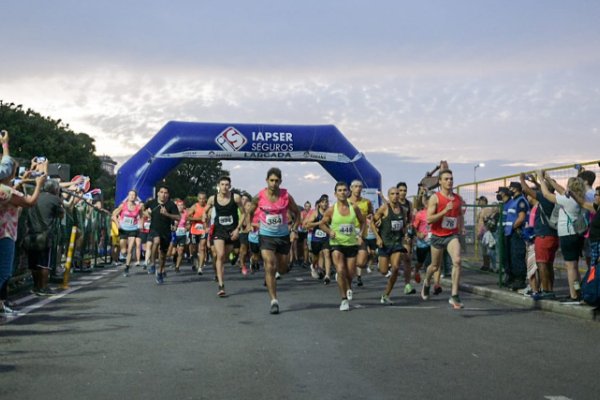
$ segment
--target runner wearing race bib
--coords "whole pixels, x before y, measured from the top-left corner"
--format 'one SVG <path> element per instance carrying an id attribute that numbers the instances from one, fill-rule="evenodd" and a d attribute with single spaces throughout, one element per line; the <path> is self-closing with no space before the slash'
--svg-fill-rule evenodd
<path id="1" fill-rule="evenodd" d="M 430 197 L 427 209 L 427 222 L 431 224 L 431 264 L 427 269 L 421 294 L 423 299 L 427 301 L 429 294 L 431 277 L 439 270 L 445 248 L 452 259 L 452 290 L 449 302 L 454 309 L 460 309 L 464 307 L 458 295 L 461 267 L 461 261 L 460 257 L 461 249 L 459 234 L 462 228 L 463 220 L 462 208 L 463 200 L 458 194 L 453 193 L 453 176 L 451 171 L 446 169 L 439 172 L 440 191 Z"/>
<path id="2" fill-rule="evenodd" d="M 139 236 L 140 222 L 144 207 L 137 199 L 137 192 L 134 190 L 130 190 L 125 201 L 114 210 L 112 216 L 116 219 L 119 226 L 119 233 L 121 254 L 120 259 L 124 256 L 125 266 L 123 275 L 127 278 L 129 272 L 133 248 L 136 243 L 136 238 Z M 139 257 L 138 264 L 139 266 Z"/>
<path id="3" fill-rule="evenodd" d="M 188 211 L 188 219 L 191 224 L 190 230 L 192 247 L 190 251 L 195 254 L 197 249 L 196 270 L 198 275 L 202 275 L 205 265 L 207 257 L 207 247 L 208 225 L 204 217 L 207 205 L 207 196 L 205 192 L 202 191 L 197 194 L 197 203 L 192 206 Z"/>
<path id="4" fill-rule="evenodd" d="M 370 200 L 362 197 L 363 183 L 359 180 L 355 180 L 351 183 L 350 190 L 350 195 L 348 199 L 349 203 L 358 207 L 365 219 L 370 219 L 373 215 L 373 206 Z M 367 267 L 369 256 L 366 239 L 366 233 L 363 237 L 363 240 L 359 248 L 356 259 L 356 266 L 357 286 L 363 286 L 363 282 L 361 277 L 362 273 L 362 269 Z"/>
<path id="5" fill-rule="evenodd" d="M 330 252 L 329 237 L 326 232 L 319 227 L 324 214 L 327 210 L 329 206 L 328 196 L 323 194 L 316 203 L 316 208 L 307 218 L 304 223 L 305 228 L 311 231 L 311 235 L 310 246 L 313 257 L 311 268 L 311 276 L 316 279 L 321 277 L 323 266 L 325 270 L 324 279 L 324 284 L 329 285 L 331 278 L 331 257 Z"/>
<path id="6" fill-rule="evenodd" d="M 388 279 L 385 291 L 380 299 L 380 303 L 389 305 L 393 304 L 390 299 L 390 295 L 398 276 L 401 260 L 401 254 L 406 252 L 403 243 L 403 239 L 406 233 L 406 214 L 399 201 L 399 191 L 397 187 L 393 187 L 388 190 L 389 202 L 377 210 L 373 220 L 372 227 L 375 232 L 377 239 L 379 262 L 379 270 L 384 276 L 388 274 L 389 268 L 391 264 L 391 274 Z M 410 294 L 415 293 L 414 289 L 406 291 L 411 284 L 407 283 L 405 289 L 405 294 Z M 408 277 L 410 278 L 410 269 Z"/>
<path id="7" fill-rule="evenodd" d="M 214 222 L 214 230 L 212 236 L 215 252 L 215 270 L 219 288 L 217 295 L 220 297 L 226 297 L 224 285 L 224 265 L 227 257 L 232 251 L 234 247 L 239 248 L 239 235 L 241 226 L 244 216 L 244 212 L 241 202 L 241 197 L 237 194 L 231 192 L 231 181 L 229 177 L 223 175 L 218 182 L 219 193 L 210 197 L 207 202 L 207 208 L 204 214 L 204 222 L 208 220 L 207 215 L 210 215 L 211 210 L 214 206 L 215 215 Z"/>
<path id="8" fill-rule="evenodd" d="M 307 241 L 308 234 L 308 230 L 304 226 L 303 222 L 312 214 L 311 203 L 308 201 L 306 201 L 302 210 L 300 214 L 300 221 L 298 225 L 298 237 L 297 241 L 298 263 L 299 261 L 304 268 L 309 261 L 309 257 L 308 240 Z"/>
<path id="9" fill-rule="evenodd" d="M 320 224 L 318 227 L 329 235 L 333 261 L 336 267 L 338 286 L 342 300 L 340 306 L 340 311 L 349 311 L 353 293 L 351 289 L 351 282 L 356 269 L 356 257 L 366 231 L 366 226 L 365 219 L 357 205 L 351 205 L 348 201 L 348 185 L 344 182 L 338 182 L 335 187 L 336 203 L 326 211 Z M 358 233 L 354 227 L 359 227 Z"/>
<path id="10" fill-rule="evenodd" d="M 296 239 L 297 231 L 300 215 L 298 208 L 292 196 L 288 194 L 287 190 L 280 187 L 282 179 L 281 169 L 271 168 L 267 173 L 267 187 L 260 192 L 254 201 L 254 213 L 258 216 L 261 254 L 264 262 L 265 274 L 265 281 L 271 301 L 270 306 L 270 314 L 279 314 L 279 305 L 276 290 L 276 280 L 279 275 L 288 272 L 288 260 L 292 238 Z M 292 216 L 293 223 L 290 230 L 288 223 L 288 210 Z"/>
<path id="11" fill-rule="evenodd" d="M 177 249 L 177 258 L 175 268 L 176 273 L 180 272 L 180 266 L 183 259 L 185 246 L 187 245 L 188 237 L 188 228 L 189 224 L 188 217 L 188 212 L 182 199 L 175 202 L 179 210 L 180 215 L 180 219 L 177 221 L 175 231 L 175 245 Z"/>

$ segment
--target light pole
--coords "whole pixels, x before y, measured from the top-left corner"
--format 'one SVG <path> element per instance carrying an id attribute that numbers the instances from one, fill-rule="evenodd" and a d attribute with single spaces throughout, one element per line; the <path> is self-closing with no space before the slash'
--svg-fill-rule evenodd
<path id="1" fill-rule="evenodd" d="M 476 172 L 477 168 L 481 167 L 485 167 L 485 163 L 479 163 L 474 166 L 474 182 L 475 184 L 477 180 L 476 177 Z"/>

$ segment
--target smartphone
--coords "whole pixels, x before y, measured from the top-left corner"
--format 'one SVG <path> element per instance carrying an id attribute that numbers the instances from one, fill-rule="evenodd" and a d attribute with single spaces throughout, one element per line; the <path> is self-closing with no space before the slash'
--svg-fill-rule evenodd
<path id="1" fill-rule="evenodd" d="M 22 166 L 20 166 L 18 170 L 18 176 L 21 177 L 25 174 L 26 170 L 26 167 Z"/>
<path id="2" fill-rule="evenodd" d="M 580 164 L 575 164 L 574 167 L 577 171 L 580 171 L 582 169 L 582 165 Z"/>

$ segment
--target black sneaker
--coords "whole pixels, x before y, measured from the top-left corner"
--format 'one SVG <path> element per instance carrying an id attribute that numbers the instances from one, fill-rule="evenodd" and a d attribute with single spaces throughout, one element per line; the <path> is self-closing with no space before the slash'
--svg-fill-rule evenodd
<path id="1" fill-rule="evenodd" d="M 128 277 L 129 276 L 129 272 L 130 268 L 129 266 L 126 266 L 124 270 L 123 275 L 124 277 Z"/>
<path id="2" fill-rule="evenodd" d="M 330 281 L 330 277 L 329 276 L 325 276 L 324 279 L 324 285 L 329 285 L 331 280 Z"/>
<path id="3" fill-rule="evenodd" d="M 357 279 L 357 285 L 358 287 L 362 287 L 363 286 L 363 282 L 361 276 L 358 276 Z"/>

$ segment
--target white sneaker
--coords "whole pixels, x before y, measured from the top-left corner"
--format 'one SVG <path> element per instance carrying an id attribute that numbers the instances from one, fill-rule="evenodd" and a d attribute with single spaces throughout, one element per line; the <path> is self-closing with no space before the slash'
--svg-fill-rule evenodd
<path id="1" fill-rule="evenodd" d="M 349 301 L 351 301 L 353 298 L 353 291 L 350 289 L 348 289 L 346 293 L 347 296 L 346 296 Z"/>
<path id="2" fill-rule="evenodd" d="M 281 277 L 280 273 L 278 272 L 276 272 L 275 277 L 276 280 L 279 280 Z"/>
<path id="3" fill-rule="evenodd" d="M 380 299 L 380 303 L 386 305 L 393 305 L 394 303 L 390 300 L 389 296 L 384 294 L 385 295 L 382 295 Z"/>
<path id="4" fill-rule="evenodd" d="M 311 267 L 311 277 L 314 279 L 318 279 L 319 277 L 319 275 L 316 269 L 312 266 Z"/>
<path id="5" fill-rule="evenodd" d="M 350 309 L 349 301 L 347 299 L 343 299 L 341 302 L 340 307 L 339 306 L 340 311 L 349 311 Z"/>
<path id="6" fill-rule="evenodd" d="M 391 270 L 388 270 L 387 275 L 386 273 L 385 278 L 390 278 L 392 274 Z"/>
<path id="7" fill-rule="evenodd" d="M 370 273 L 368 274 L 372 273 L 372 270 L 370 266 L 367 266 L 367 273 Z"/>

